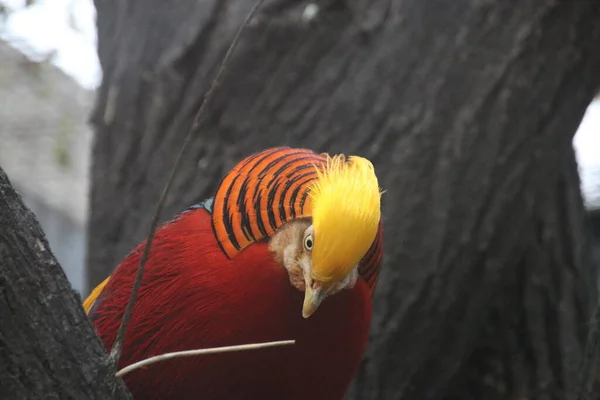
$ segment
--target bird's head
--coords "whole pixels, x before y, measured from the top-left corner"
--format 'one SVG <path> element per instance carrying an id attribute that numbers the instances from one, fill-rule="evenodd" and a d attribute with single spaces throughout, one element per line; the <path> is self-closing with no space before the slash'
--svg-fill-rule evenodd
<path id="1" fill-rule="evenodd" d="M 305 319 L 313 314 L 325 298 L 347 288 L 353 288 L 358 276 L 357 268 L 360 261 L 369 249 L 376 237 L 380 220 L 380 199 L 381 193 L 372 163 L 363 157 L 351 156 L 346 159 L 342 154 L 334 157 L 328 157 L 325 168 L 317 170 L 317 177 L 310 187 L 309 194 L 311 210 L 310 217 L 297 219 L 284 224 L 270 240 L 269 247 L 288 271 L 292 285 L 305 292 L 302 315 Z"/>

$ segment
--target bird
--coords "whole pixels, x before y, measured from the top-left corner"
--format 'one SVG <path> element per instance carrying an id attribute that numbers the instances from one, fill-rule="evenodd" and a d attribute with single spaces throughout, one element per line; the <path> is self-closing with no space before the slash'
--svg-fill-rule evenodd
<path id="1" fill-rule="evenodd" d="M 144 359 L 169 352 L 293 339 L 294 345 L 178 358 L 151 364 L 127 373 L 123 378 L 134 399 L 240 399 L 337 400 L 343 398 L 359 367 L 367 344 L 373 309 L 372 301 L 383 260 L 383 228 L 381 218 L 381 189 L 372 163 L 364 157 L 317 153 L 309 149 L 280 146 L 265 149 L 245 157 L 224 175 L 212 197 L 186 208 L 156 230 L 123 343 L 118 369 Z M 112 347 L 129 299 L 146 239 L 130 252 L 106 279 L 95 287 L 82 306 L 108 352 Z"/>

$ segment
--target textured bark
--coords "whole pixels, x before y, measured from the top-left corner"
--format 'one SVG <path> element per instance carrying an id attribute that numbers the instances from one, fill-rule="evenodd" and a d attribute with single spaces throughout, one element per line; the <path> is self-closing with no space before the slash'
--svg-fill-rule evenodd
<path id="1" fill-rule="evenodd" d="M 223 174 L 245 155 L 271 145 L 303 146 L 319 151 L 357 153 L 373 160 L 386 193 L 383 200 L 386 259 L 376 298 L 370 345 L 349 398 L 369 399 L 563 398 L 576 388 L 589 319 L 596 300 L 595 267 L 583 225 L 583 209 L 570 141 L 600 82 L 600 3 L 591 1 L 529 0 L 510 2 L 499 0 L 316 1 L 319 11 L 311 21 L 303 17 L 306 1 L 269 0 L 244 34 L 209 110 L 209 115 L 188 151 L 162 216 L 163 221 L 187 205 L 211 195 Z M 132 0 L 116 3 L 97 0 L 100 58 L 105 76 L 93 118 L 97 134 L 94 150 L 89 251 L 89 285 L 97 284 L 144 235 L 179 146 L 234 33 L 253 3 L 245 0 L 168 2 Z"/>
<path id="2" fill-rule="evenodd" d="M 482 336 L 466 363 L 454 380 L 450 398 L 464 400 L 517 398 L 572 399 L 579 389 L 578 373 L 587 335 L 589 316 L 597 286 L 596 268 L 583 268 L 583 266 L 597 265 L 598 260 L 592 260 L 592 244 L 586 213 L 582 210 L 576 161 L 572 154 L 555 166 L 563 171 L 548 187 L 546 196 L 538 200 L 534 209 L 531 224 L 524 226 L 516 264 L 497 289 L 499 293 L 481 331 Z"/>
<path id="3" fill-rule="evenodd" d="M 23 204 L 20 197 L 12 187 L 4 171 L 0 169 L 0 399 L 126 399 L 130 397 L 121 380 L 114 376 L 115 370 L 107 363 L 107 355 L 98 339 L 81 306 L 81 298 L 71 287 L 51 251 L 39 224 L 33 214 Z"/>

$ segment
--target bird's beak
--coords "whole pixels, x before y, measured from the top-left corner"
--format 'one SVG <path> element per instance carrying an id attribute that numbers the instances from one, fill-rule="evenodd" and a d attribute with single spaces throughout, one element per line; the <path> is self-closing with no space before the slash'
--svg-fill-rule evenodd
<path id="1" fill-rule="evenodd" d="M 314 280 L 309 276 L 305 275 L 305 294 L 303 306 L 302 315 L 305 318 L 309 318 L 317 309 L 325 297 L 327 293 L 327 289 L 322 282 Z"/>

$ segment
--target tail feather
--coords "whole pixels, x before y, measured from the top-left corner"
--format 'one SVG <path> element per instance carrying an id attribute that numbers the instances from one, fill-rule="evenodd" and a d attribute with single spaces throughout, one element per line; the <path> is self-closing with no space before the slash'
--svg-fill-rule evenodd
<path id="1" fill-rule="evenodd" d="M 87 314 L 88 314 L 94 303 L 101 293 L 108 282 L 110 278 L 111 277 L 107 277 L 104 281 L 97 285 L 86 299 L 83 304 L 83 307 L 86 313 Z"/>

